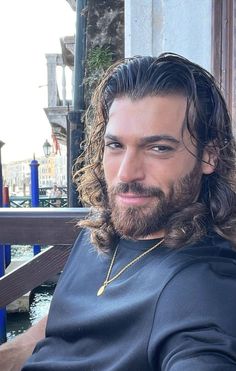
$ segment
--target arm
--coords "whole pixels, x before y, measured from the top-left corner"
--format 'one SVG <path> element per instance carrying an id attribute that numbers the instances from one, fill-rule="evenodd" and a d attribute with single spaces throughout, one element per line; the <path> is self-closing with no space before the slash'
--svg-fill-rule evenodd
<path id="1" fill-rule="evenodd" d="M 149 356 L 154 370 L 169 371 L 183 371 L 187 370 L 196 371 L 232 371 L 236 369 L 236 263 L 228 258 L 221 261 L 217 260 L 210 262 L 197 262 L 190 265 L 174 276 L 164 289 L 157 304 L 156 314 L 149 346 Z"/>
<path id="2" fill-rule="evenodd" d="M 0 346 L 0 370 L 9 371 L 19 371 L 27 359 L 32 353 L 35 346 L 37 342 L 44 338 L 47 319 L 47 316 L 46 316 L 24 333 L 17 336 L 12 340 Z"/>

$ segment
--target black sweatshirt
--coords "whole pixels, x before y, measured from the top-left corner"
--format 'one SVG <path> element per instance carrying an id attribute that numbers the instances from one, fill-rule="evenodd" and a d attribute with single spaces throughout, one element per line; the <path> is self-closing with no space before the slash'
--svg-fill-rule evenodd
<path id="1" fill-rule="evenodd" d="M 236 370 L 236 252 L 231 248 L 229 243 L 216 236 L 206 238 L 198 244 L 174 250 L 161 246 L 144 257 L 127 269 L 107 287 L 103 295 L 97 297 L 97 292 L 106 277 L 112 256 L 98 254 L 90 242 L 89 231 L 83 231 L 78 238 L 55 291 L 50 310 L 45 340 L 39 342 L 23 370 L 94 371 L 229 371 Z M 111 278 L 130 261 L 157 242 L 157 240 L 134 241 L 120 240 L 118 251 L 111 274 Z"/>

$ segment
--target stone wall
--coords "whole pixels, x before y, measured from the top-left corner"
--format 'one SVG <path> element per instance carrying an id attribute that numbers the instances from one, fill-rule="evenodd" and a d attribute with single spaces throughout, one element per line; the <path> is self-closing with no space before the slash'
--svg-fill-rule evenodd
<path id="1" fill-rule="evenodd" d="M 91 95 L 98 81 L 108 66 L 114 62 L 123 58 L 124 56 L 124 0 L 88 0 L 87 13 L 87 21 L 86 44 L 87 55 L 86 60 L 85 82 L 86 86 L 85 93 L 86 91 L 85 98 L 86 106 L 89 104 Z"/>
<path id="2" fill-rule="evenodd" d="M 93 48 L 97 46 L 101 47 L 108 45 L 110 46 L 111 50 L 114 54 L 114 60 L 121 59 L 124 55 L 124 0 L 89 0 L 88 3 L 87 31 L 87 50 L 88 52 Z"/>

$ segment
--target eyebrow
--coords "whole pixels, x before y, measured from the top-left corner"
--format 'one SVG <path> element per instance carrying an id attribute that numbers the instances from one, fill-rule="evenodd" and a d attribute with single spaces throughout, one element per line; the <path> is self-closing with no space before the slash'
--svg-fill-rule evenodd
<path id="1" fill-rule="evenodd" d="M 163 141 L 168 141 L 174 144 L 180 144 L 180 141 L 175 138 L 171 136 L 166 134 L 161 134 L 163 135 L 154 135 L 146 137 L 140 139 L 140 145 L 144 145 L 156 142 Z M 109 139 L 115 141 L 120 141 L 122 140 L 118 137 L 109 133 L 104 136 L 104 139 Z"/>

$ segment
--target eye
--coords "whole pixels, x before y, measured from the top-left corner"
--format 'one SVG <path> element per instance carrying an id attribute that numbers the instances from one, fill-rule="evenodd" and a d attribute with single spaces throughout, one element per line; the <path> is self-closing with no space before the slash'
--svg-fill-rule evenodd
<path id="1" fill-rule="evenodd" d="M 122 145 L 118 142 L 107 142 L 106 144 L 105 142 L 105 147 L 107 147 L 111 149 L 118 149 L 122 148 Z"/>
<path id="2" fill-rule="evenodd" d="M 160 153 L 168 153 L 174 150 L 174 148 L 166 145 L 154 145 L 156 146 L 151 146 L 153 147 L 149 148 L 155 152 Z"/>

